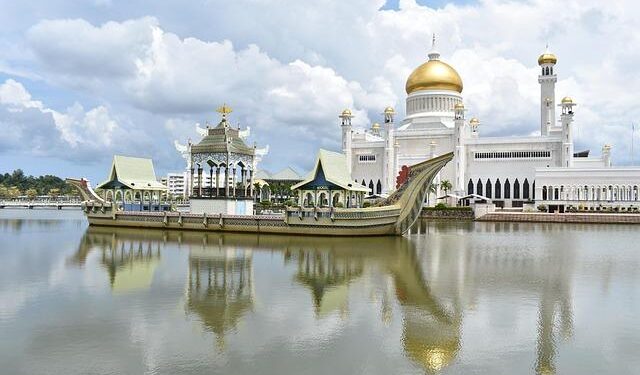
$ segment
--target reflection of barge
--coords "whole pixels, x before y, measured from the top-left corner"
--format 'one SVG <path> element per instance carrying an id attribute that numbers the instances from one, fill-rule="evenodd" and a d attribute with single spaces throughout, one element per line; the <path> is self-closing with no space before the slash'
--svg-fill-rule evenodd
<path id="1" fill-rule="evenodd" d="M 444 165 L 452 159 L 453 154 L 449 153 L 412 166 L 407 179 L 402 186 L 379 206 L 366 208 L 288 208 L 284 216 L 250 215 L 219 215 L 195 214 L 176 212 L 135 212 L 114 210 L 113 203 L 101 201 L 87 185 L 85 180 L 66 180 L 80 189 L 86 201 L 82 204 L 90 225 L 147 228 L 154 228 L 238 232 L 341 236 L 398 235 L 405 233 L 418 218 L 432 180 Z"/>

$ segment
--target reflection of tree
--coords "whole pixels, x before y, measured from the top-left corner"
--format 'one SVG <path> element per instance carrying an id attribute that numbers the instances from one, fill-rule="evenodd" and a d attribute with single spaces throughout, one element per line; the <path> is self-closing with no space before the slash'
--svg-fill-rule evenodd
<path id="1" fill-rule="evenodd" d="M 215 333 L 220 347 L 224 346 L 224 336 L 227 331 L 234 329 L 246 312 L 253 308 L 252 251 L 234 250 L 229 248 L 204 246 L 199 249 L 191 249 L 189 263 L 189 277 L 187 289 L 187 311 L 198 314 L 206 328 Z"/>
<path id="2" fill-rule="evenodd" d="M 56 226 L 60 226 L 64 224 L 64 220 L 40 219 L 0 219 L 0 228 L 3 231 L 20 232 L 26 228 L 41 228 L 39 229 L 50 228 Z"/>

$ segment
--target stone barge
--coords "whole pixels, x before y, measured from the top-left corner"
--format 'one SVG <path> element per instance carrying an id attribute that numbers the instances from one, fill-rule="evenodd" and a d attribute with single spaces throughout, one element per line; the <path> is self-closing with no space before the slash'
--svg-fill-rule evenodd
<path id="1" fill-rule="evenodd" d="M 280 234 L 332 236 L 356 236 L 401 235 L 407 232 L 420 215 L 423 203 L 428 193 L 428 188 L 436 175 L 453 158 L 453 153 L 448 153 L 410 167 L 407 180 L 388 198 L 376 207 L 360 208 L 288 208 L 284 215 L 229 215 L 221 214 L 213 215 L 175 212 L 138 212 L 118 210 L 117 204 L 103 201 L 89 188 L 86 180 L 67 179 L 67 182 L 78 188 L 85 199 L 82 206 L 90 225 L 97 226 L 193 230 L 219 232 L 267 233 Z"/>

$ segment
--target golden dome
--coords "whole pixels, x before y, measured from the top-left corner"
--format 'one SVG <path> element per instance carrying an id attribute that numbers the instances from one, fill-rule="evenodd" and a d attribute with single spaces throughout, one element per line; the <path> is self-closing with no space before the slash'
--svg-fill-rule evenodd
<path id="1" fill-rule="evenodd" d="M 343 110 L 341 115 L 344 116 L 352 116 L 352 111 L 351 113 L 350 109 L 345 109 Z"/>
<path id="2" fill-rule="evenodd" d="M 562 105 L 563 104 L 571 104 L 573 103 L 573 99 L 571 97 L 567 96 L 565 97 L 561 100 Z"/>
<path id="3" fill-rule="evenodd" d="M 549 52 L 544 52 L 538 59 L 538 63 L 539 65 L 546 64 L 556 64 L 557 62 L 557 58 L 554 54 Z"/>
<path id="4" fill-rule="evenodd" d="M 454 107 L 454 109 L 458 110 L 465 109 L 464 104 L 462 103 L 457 103 Z"/>
<path id="5" fill-rule="evenodd" d="M 392 107 L 389 106 L 384 109 L 384 113 L 388 113 L 392 114 L 396 112 L 395 111 L 393 107 Z"/>
<path id="6" fill-rule="evenodd" d="M 380 124 L 376 122 L 376 124 L 375 122 L 372 126 L 372 129 L 380 129 Z"/>
<path id="7" fill-rule="evenodd" d="M 480 122 L 478 118 L 474 117 L 470 120 L 470 124 L 473 124 L 478 125 Z"/>
<path id="8" fill-rule="evenodd" d="M 463 88 L 463 84 L 461 78 L 454 68 L 447 64 L 437 59 L 431 59 L 417 68 L 411 73 L 407 80 L 406 85 L 406 93 L 408 94 L 420 90 L 445 90 L 456 91 L 461 94 Z"/>

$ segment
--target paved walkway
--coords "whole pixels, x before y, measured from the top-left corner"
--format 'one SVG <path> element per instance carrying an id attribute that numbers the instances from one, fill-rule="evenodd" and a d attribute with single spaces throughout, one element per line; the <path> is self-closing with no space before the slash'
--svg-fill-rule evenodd
<path id="1" fill-rule="evenodd" d="M 566 213 L 562 214 L 556 213 L 521 213 L 494 212 L 485 215 L 475 220 L 483 221 L 518 222 L 546 222 L 569 223 L 597 223 L 634 224 L 640 224 L 640 214 L 627 214 L 605 213 Z"/>

